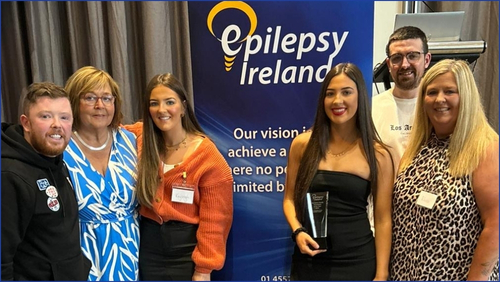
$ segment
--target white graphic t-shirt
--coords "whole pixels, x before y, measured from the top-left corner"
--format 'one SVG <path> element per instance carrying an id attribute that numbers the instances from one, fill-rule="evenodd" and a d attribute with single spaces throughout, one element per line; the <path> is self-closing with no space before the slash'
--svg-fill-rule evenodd
<path id="1" fill-rule="evenodd" d="M 394 97 L 392 93 L 392 88 L 382 93 L 373 97 L 372 104 L 372 116 L 375 127 L 384 143 L 392 147 L 391 153 L 392 153 L 396 166 L 396 168 L 407 146 L 410 133 L 413 123 L 415 106 L 416 104 L 417 98 L 405 99 Z"/>
<path id="2" fill-rule="evenodd" d="M 392 88 L 372 98 L 372 116 L 375 127 L 382 141 L 392 148 L 389 148 L 393 158 L 396 171 L 399 165 L 400 160 L 407 146 L 410 133 L 413 124 L 415 105 L 418 98 L 406 99 L 397 98 L 392 95 Z M 368 202 L 367 211 L 372 231 L 375 232 L 374 228 L 373 199 L 371 196 Z"/>

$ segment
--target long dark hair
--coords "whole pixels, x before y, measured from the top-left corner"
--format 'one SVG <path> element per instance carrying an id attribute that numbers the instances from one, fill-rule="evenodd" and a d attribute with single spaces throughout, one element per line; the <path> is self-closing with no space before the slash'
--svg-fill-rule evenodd
<path id="1" fill-rule="evenodd" d="M 143 97 L 143 139 L 142 154 L 138 164 L 137 196 L 140 204 L 148 207 L 152 207 L 152 200 L 156 192 L 159 183 L 158 174 L 160 162 L 160 158 L 166 154 L 166 144 L 162 132 L 154 123 L 150 115 L 149 109 L 151 92 L 155 88 L 160 85 L 164 86 L 174 91 L 179 97 L 185 110 L 185 114 L 182 118 L 182 127 L 189 133 L 200 135 L 206 135 L 197 120 L 190 102 L 186 94 L 186 90 L 174 75 L 167 73 L 165 74 L 158 74 L 151 79 L 147 86 L 145 95 Z"/>
<path id="2" fill-rule="evenodd" d="M 310 185 L 318 167 L 319 162 L 325 158 L 330 138 L 330 126 L 331 122 L 325 111 L 324 102 L 328 86 L 332 78 L 343 73 L 355 82 L 358 92 L 358 108 L 355 116 L 356 120 L 356 128 L 361 137 L 364 153 L 369 165 L 371 185 L 372 192 L 375 192 L 377 187 L 377 164 L 374 146 L 376 142 L 382 144 L 373 124 L 370 105 L 365 82 L 362 73 L 357 66 L 351 63 L 339 63 L 328 72 L 322 84 L 314 122 L 310 139 L 307 145 L 299 165 L 295 187 L 294 202 L 298 221 L 304 222 L 304 200 Z"/>

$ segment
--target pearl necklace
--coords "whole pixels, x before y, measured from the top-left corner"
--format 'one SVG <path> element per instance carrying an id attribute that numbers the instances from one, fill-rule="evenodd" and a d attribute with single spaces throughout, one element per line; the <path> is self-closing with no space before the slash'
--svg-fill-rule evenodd
<path id="1" fill-rule="evenodd" d="M 74 132 L 73 131 L 75 137 L 76 136 L 79 141 L 86 147 L 90 150 L 94 151 L 98 151 L 103 150 L 107 146 L 110 139 L 110 134 L 108 130 L 108 135 L 106 140 L 104 144 L 102 146 L 98 147 L 94 147 L 89 145 L 85 142 L 83 140 L 75 130 Z"/>

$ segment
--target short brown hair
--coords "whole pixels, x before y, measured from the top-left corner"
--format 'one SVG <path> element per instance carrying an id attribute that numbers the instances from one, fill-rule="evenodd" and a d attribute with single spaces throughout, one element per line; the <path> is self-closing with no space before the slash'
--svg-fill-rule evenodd
<path id="1" fill-rule="evenodd" d="M 38 99 L 42 97 L 48 97 L 52 99 L 65 98 L 69 99 L 68 95 L 64 88 L 55 84 L 51 82 L 36 82 L 28 86 L 27 92 L 22 100 L 22 113 L 27 116 L 32 105 L 36 104 Z"/>
<path id="2" fill-rule="evenodd" d="M 394 31 L 392 35 L 390 37 L 388 42 L 386 46 L 386 54 L 389 58 L 390 54 L 390 46 L 393 42 L 411 39 L 419 39 L 422 41 L 422 45 L 424 54 L 428 54 L 428 41 L 426 35 L 420 28 L 413 26 L 403 26 Z"/>

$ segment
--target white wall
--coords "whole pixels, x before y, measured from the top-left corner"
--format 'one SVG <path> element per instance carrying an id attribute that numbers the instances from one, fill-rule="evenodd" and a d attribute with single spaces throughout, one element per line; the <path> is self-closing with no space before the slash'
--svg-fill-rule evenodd
<path id="1" fill-rule="evenodd" d="M 373 58 L 373 68 L 379 63 L 383 62 L 386 58 L 385 47 L 390 36 L 394 30 L 394 26 L 395 14 L 402 13 L 403 9 L 403 1 L 374 1 L 374 40 L 373 45 L 374 49 Z M 377 83 L 378 89 L 381 94 L 385 89 L 383 83 Z M 372 90 L 372 95 L 377 95 L 378 93 L 374 83 L 373 85 Z"/>

